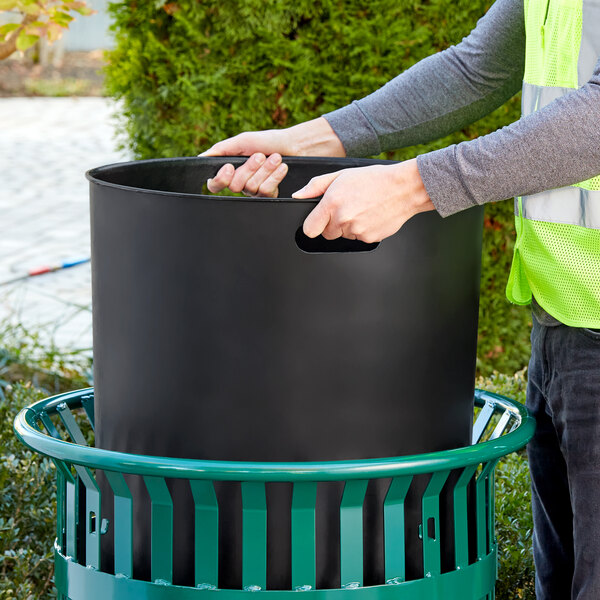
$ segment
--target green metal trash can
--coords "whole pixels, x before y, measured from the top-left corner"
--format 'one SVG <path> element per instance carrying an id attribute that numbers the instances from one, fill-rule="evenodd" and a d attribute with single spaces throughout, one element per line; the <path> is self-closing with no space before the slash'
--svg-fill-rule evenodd
<path id="1" fill-rule="evenodd" d="M 499 458 L 524 446 L 534 434 L 535 422 L 522 405 L 507 398 L 477 389 L 472 446 L 421 455 L 349 461 L 274 463 L 190 460 L 128 454 L 91 447 L 94 426 L 93 389 L 86 389 L 45 399 L 20 412 L 15 421 L 16 436 L 28 447 L 53 459 L 57 469 L 57 525 L 55 545 L 55 582 L 60 600 L 110 600 L 114 599 L 191 600 L 219 593 L 222 600 L 242 600 L 255 591 L 275 600 L 284 600 L 290 593 L 301 592 L 319 600 L 347 595 L 359 600 L 493 600 L 496 577 L 497 547 L 494 532 L 494 468 Z M 265 490 L 273 482 L 290 482 L 293 486 L 291 517 L 292 584 L 289 590 L 266 590 L 267 507 Z M 341 481 L 345 485 L 339 508 L 340 530 L 341 587 L 337 589 L 316 589 L 315 516 L 317 482 Z M 243 590 L 218 589 L 218 544 L 220 523 L 215 483 L 241 482 Z M 385 585 L 363 586 L 363 534 L 368 522 L 363 520 L 363 506 L 368 483 L 373 480 L 386 480 L 390 483 L 383 504 Z M 168 487 L 174 479 L 188 486 L 196 510 L 189 530 L 194 539 L 195 587 L 173 585 L 173 503 Z M 422 500 L 421 536 L 425 577 L 406 581 L 404 500 L 414 477 L 425 474 L 429 479 Z M 150 498 L 151 542 L 151 582 L 133 579 L 133 501 L 129 486 L 134 478 L 142 478 Z M 102 471 L 114 492 L 114 520 L 110 522 L 102 518 L 100 488 L 96 479 Z M 107 572 L 101 563 L 100 541 L 111 528 L 114 536 L 114 572 Z M 440 494 L 451 485 L 453 526 L 440 528 Z M 452 535 L 455 549 L 454 569 L 442 569 L 443 535 Z"/>

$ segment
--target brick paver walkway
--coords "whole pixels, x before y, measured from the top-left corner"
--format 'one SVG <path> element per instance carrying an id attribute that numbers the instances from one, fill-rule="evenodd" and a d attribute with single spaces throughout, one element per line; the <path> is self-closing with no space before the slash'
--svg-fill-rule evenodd
<path id="1" fill-rule="evenodd" d="M 89 224 L 88 183 L 84 176 L 86 170 L 95 166 L 129 159 L 125 152 L 116 150 L 113 118 L 114 106 L 110 100 L 103 98 L 0 98 L 0 283 L 41 265 L 61 263 L 66 260 L 89 256 Z M 87 264 L 70 269 L 36 277 L 15 284 L 0 286 L 0 336 L 7 325 L 18 323 L 64 349 L 92 348 L 90 268 Z"/>

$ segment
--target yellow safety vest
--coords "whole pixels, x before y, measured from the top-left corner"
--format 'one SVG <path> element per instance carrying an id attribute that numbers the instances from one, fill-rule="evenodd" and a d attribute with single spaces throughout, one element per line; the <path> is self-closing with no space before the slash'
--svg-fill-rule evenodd
<path id="1" fill-rule="evenodd" d="M 517 238 L 507 289 L 507 299 L 518 304 L 529 304 L 533 295 L 542 308 L 564 324 L 577 327 L 600 328 L 600 176 L 575 185 L 517 198 L 515 204 Z M 600 55 L 600 0 L 525 0 L 526 54 L 522 99 L 522 115 L 527 115 L 588 82 Z"/>

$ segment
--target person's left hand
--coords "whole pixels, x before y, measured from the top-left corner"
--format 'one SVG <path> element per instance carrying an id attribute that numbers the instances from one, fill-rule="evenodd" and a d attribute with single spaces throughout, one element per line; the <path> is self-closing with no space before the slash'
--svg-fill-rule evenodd
<path id="1" fill-rule="evenodd" d="M 301 199 L 312 198 L 323 195 L 322 199 L 304 221 L 303 230 L 308 237 L 313 238 L 321 234 L 329 240 L 341 237 L 360 240 L 367 243 L 377 242 L 396 233 L 409 218 L 418 213 L 434 209 L 419 173 L 416 158 L 405 162 L 391 165 L 376 165 L 365 167 L 346 169 L 313 178 L 304 188 L 292 194 L 293 198 Z"/>

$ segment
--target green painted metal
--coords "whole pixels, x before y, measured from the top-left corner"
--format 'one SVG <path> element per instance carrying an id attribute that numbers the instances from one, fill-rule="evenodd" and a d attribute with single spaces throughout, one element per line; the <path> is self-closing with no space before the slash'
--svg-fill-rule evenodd
<path id="1" fill-rule="evenodd" d="M 261 482 L 241 482 L 242 502 L 242 584 L 245 589 L 252 590 L 266 590 L 266 580 L 267 526 L 266 497 L 265 484 Z"/>
<path id="2" fill-rule="evenodd" d="M 352 480 L 346 481 L 340 507 L 340 539 L 341 561 L 341 587 L 358 585 L 363 586 L 363 505 L 368 484 L 368 480 Z"/>
<path id="3" fill-rule="evenodd" d="M 317 482 L 295 482 L 293 488 L 291 519 L 291 542 L 292 564 L 292 589 L 302 588 L 307 589 L 316 589 L 316 512 Z"/>
<path id="4" fill-rule="evenodd" d="M 61 402 L 55 407 L 73 442 L 81 446 L 87 446 L 87 442 L 76 421 L 67 403 L 65 402 Z"/>
<path id="5" fill-rule="evenodd" d="M 486 399 L 485 403 L 482 408 L 473 427 L 472 440 L 472 444 L 476 444 L 480 442 L 485 432 L 494 413 L 495 405 L 492 399 Z"/>
<path id="6" fill-rule="evenodd" d="M 195 585 L 218 586 L 218 504 L 213 482 L 209 481 L 196 480 L 190 481 L 190 485 L 195 506 Z"/>
<path id="7" fill-rule="evenodd" d="M 57 508 L 56 531 L 56 539 L 60 549 L 64 551 L 66 542 L 65 538 L 66 534 L 66 481 L 74 483 L 74 479 L 72 473 L 62 461 L 52 458 L 57 470 L 57 491 L 56 496 Z M 56 428 L 50 417 L 46 412 L 42 412 L 39 417 L 39 421 L 43 425 L 50 436 L 56 439 L 61 439 L 60 434 Z"/>
<path id="8" fill-rule="evenodd" d="M 491 440 L 494 440 L 500 437 L 505 432 L 508 425 L 512 416 L 509 410 L 504 411 L 492 433 L 490 437 Z"/>
<path id="9" fill-rule="evenodd" d="M 77 557 L 77 534 L 78 512 L 78 494 L 79 489 L 77 477 L 72 481 L 67 481 L 65 487 L 65 538 L 67 555 L 73 557 Z"/>
<path id="10" fill-rule="evenodd" d="M 424 572 L 426 577 L 435 576 L 441 574 L 441 553 L 440 530 L 440 505 L 439 496 L 446 481 L 449 475 L 450 471 L 441 471 L 433 474 L 423 495 L 422 504 L 422 523 L 421 527 L 423 540 L 423 558 Z"/>
<path id="11" fill-rule="evenodd" d="M 81 397 L 81 403 L 87 416 L 89 422 L 93 430 L 95 430 L 95 422 L 94 399 L 94 394 L 88 394 Z"/>
<path id="12" fill-rule="evenodd" d="M 384 533 L 385 555 L 385 581 L 394 580 L 400 582 L 404 582 L 406 577 L 405 556 L 405 498 L 413 479 L 411 476 L 393 477 L 384 502 Z"/>
<path id="13" fill-rule="evenodd" d="M 98 569 L 100 568 L 100 542 L 101 502 L 100 489 L 92 473 L 89 468 L 74 464 L 75 469 L 80 480 L 86 488 L 85 501 L 86 508 L 85 539 L 86 565 Z M 57 405 L 57 411 L 70 436 L 75 443 L 81 446 L 87 446 L 87 442 L 67 403 L 63 402 Z"/>
<path id="14" fill-rule="evenodd" d="M 144 480 L 151 502 L 151 577 L 154 582 L 172 583 L 173 569 L 173 505 L 171 496 L 164 478 L 145 476 Z"/>
<path id="15" fill-rule="evenodd" d="M 473 447 L 409 457 L 315 463 L 262 463 L 186 460 L 130 455 L 87 447 L 72 410 L 83 410 L 93 425 L 92 390 L 85 390 L 49 398 L 21 412 L 14 423 L 17 434 L 29 447 L 51 457 L 57 466 L 57 537 L 55 545 L 57 597 L 67 600 L 110 600 L 118 598 L 153 600 L 184 600 L 199 598 L 199 594 L 219 593 L 226 600 L 255 591 L 273 597 L 297 590 L 329 600 L 336 594 L 360 594 L 368 600 L 493 600 L 497 552 L 494 534 L 494 467 L 499 457 L 524 445 L 534 432 L 534 423 L 523 407 L 505 398 L 484 392 L 476 392 L 476 405 L 483 407 L 473 430 L 478 443 Z M 270 481 L 293 481 L 292 514 L 292 590 L 266 590 L 266 550 L 267 516 L 265 484 Z M 318 481 L 346 481 L 340 507 L 341 587 L 333 590 L 316 590 L 315 514 Z M 218 537 L 219 511 L 213 481 L 240 481 L 242 494 L 242 590 L 218 590 Z M 195 506 L 195 587 L 173 586 L 173 504 L 165 477 L 188 478 Z M 385 566 L 386 585 L 363 587 L 363 504 L 369 480 L 385 477 L 393 477 L 384 502 Z M 130 473 L 142 475 L 151 498 L 151 582 L 133 580 L 133 499 L 124 475 Z M 429 482 L 422 498 L 424 578 L 405 582 L 404 502 L 414 475 L 430 473 Z M 95 477 L 96 469 L 103 469 L 114 495 L 114 535 L 115 575 L 102 571 L 100 561 L 101 516 L 99 487 Z M 453 491 L 456 570 L 441 574 L 440 495 L 452 470 L 460 470 Z M 469 565 L 468 485 L 474 481 L 477 561 Z M 78 531 L 85 536 L 86 564 L 77 564 Z M 51 416 L 59 415 L 72 442 L 63 440 Z M 78 528 L 79 502 L 86 502 L 86 524 Z M 499 418 L 490 436 L 491 419 Z"/>
<path id="16" fill-rule="evenodd" d="M 419 579 L 398 585 L 384 585 L 363 587 L 355 589 L 322 589 L 300 592 L 285 590 L 281 591 L 271 590 L 258 592 L 260 598 L 264 596 L 269 600 L 295 600 L 299 595 L 308 600 L 344 600 L 348 596 L 357 600 L 482 600 L 494 586 L 497 555 L 495 548 L 489 555 L 463 569 L 449 572 L 436 577 Z M 249 592 L 242 590 L 219 589 L 215 590 L 176 586 L 166 586 L 138 580 L 132 580 L 88 569 L 63 556 L 55 550 L 55 581 L 58 591 L 73 600 L 171 600 L 198 600 L 202 599 L 237 600 L 247 600 Z"/>
<path id="17" fill-rule="evenodd" d="M 490 461 L 482 465 L 482 469 L 477 478 L 475 486 L 476 490 L 476 511 L 477 533 L 477 558 L 487 555 L 488 537 L 492 524 L 488 523 L 489 509 L 487 503 L 494 500 L 487 497 L 487 492 L 489 485 L 488 479 L 495 467 L 497 461 Z"/>
<path id="18" fill-rule="evenodd" d="M 133 503 L 131 493 L 123 475 L 119 473 L 107 471 L 105 475 L 110 485 L 114 495 L 114 521 L 113 525 L 114 537 L 114 564 L 115 573 L 128 577 L 133 577 Z"/>
<path id="19" fill-rule="evenodd" d="M 477 470 L 478 465 L 471 465 L 463 469 L 454 487 L 454 524 L 455 546 L 455 568 L 464 569 L 468 564 L 469 560 L 468 511 L 467 489 Z"/>
<path id="20" fill-rule="evenodd" d="M 65 551 L 65 479 L 62 473 L 57 469 L 56 482 L 56 499 L 57 507 L 56 530 L 56 543 L 61 551 Z"/>
<path id="21" fill-rule="evenodd" d="M 142 475 L 194 479 L 205 479 L 227 481 L 238 481 L 242 478 L 246 481 L 332 481 L 356 479 L 393 477 L 405 474 L 413 475 L 430 473 L 441 470 L 450 470 L 499 458 L 524 446 L 534 434 L 535 421 L 521 404 L 504 397 L 486 391 L 476 390 L 475 398 L 479 405 L 491 400 L 498 408 L 511 410 L 520 424 L 516 429 L 496 440 L 491 440 L 467 447 L 417 455 L 377 459 L 313 462 L 268 462 L 209 461 L 137 455 L 133 458 L 128 454 L 96 448 L 85 447 L 54 439 L 39 432 L 34 425 L 41 411 L 52 411 L 61 402 L 76 405 L 81 394 L 90 394 L 90 388 L 43 400 L 20 412 L 15 419 L 15 431 L 18 438 L 28 447 L 43 455 L 93 468 Z"/>

